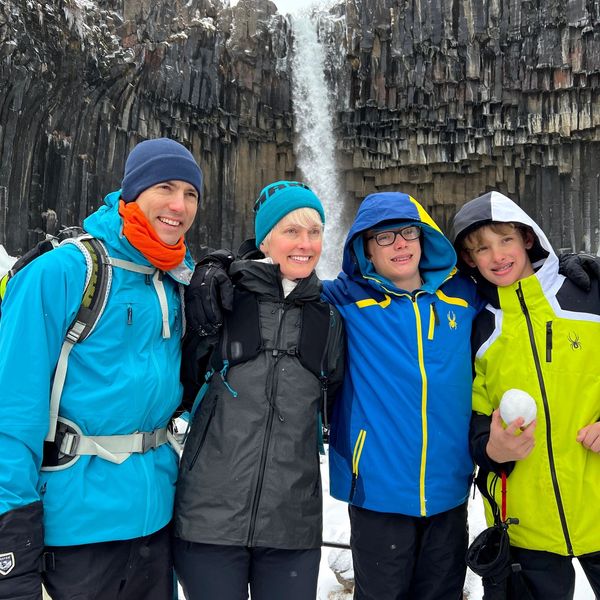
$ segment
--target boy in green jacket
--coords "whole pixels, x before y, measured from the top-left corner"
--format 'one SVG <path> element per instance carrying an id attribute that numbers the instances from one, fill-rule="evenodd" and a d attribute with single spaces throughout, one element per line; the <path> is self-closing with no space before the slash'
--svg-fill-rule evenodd
<path id="1" fill-rule="evenodd" d="M 519 521 L 508 529 L 513 557 L 521 564 L 523 580 L 534 599 L 557 600 L 573 598 L 575 577 L 571 559 L 577 556 L 596 595 L 600 597 L 600 429 L 600 373 L 597 367 L 597 355 L 600 344 L 600 307 L 597 280 L 588 293 L 578 288 L 558 273 L 558 259 L 542 230 L 519 206 L 498 192 L 491 192 L 464 204 L 454 219 L 455 243 L 463 268 L 470 268 L 488 304 L 474 322 L 473 339 L 475 374 L 470 442 L 474 460 L 488 476 L 488 487 L 500 506 L 500 489 L 492 481 L 503 471 L 508 475 L 507 514 Z M 498 410 L 504 392 L 516 388 L 527 392 L 535 401 L 538 418 L 526 426 L 521 415 L 504 426 Z"/>

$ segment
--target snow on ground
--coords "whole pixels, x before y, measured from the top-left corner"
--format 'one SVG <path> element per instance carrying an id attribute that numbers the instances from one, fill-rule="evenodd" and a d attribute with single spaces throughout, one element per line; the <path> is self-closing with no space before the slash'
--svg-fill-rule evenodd
<path id="1" fill-rule="evenodd" d="M 329 494 L 329 485 L 327 459 L 322 457 L 321 469 L 323 482 L 324 504 L 324 528 L 323 537 L 324 541 L 341 542 L 348 543 L 350 533 L 347 505 L 332 498 Z M 343 588 L 337 581 L 329 566 L 328 561 L 330 556 L 336 558 L 339 565 L 341 552 L 349 555 L 350 551 L 340 551 L 323 547 L 317 600 L 351 600 L 352 594 L 344 592 Z M 482 501 L 478 491 L 474 500 L 472 495 L 469 501 L 469 537 L 471 542 L 486 526 Z M 594 595 L 577 560 L 575 560 L 576 584 L 574 600 L 595 600 Z M 465 599 L 472 600 L 481 600 L 483 591 L 480 577 L 468 570 L 465 585 Z"/>
<path id="2" fill-rule="evenodd" d="M 349 543 L 350 531 L 347 504 L 336 500 L 330 496 L 327 458 L 322 456 L 321 463 L 324 501 L 323 530 L 323 538 L 324 542 Z M 352 577 L 350 551 L 324 547 L 322 553 L 318 586 L 317 600 L 352 600 L 352 593 L 345 591 L 343 586 L 339 583 L 330 567 L 330 562 L 335 561 L 337 567 L 348 569 L 348 575 Z M 486 526 L 482 501 L 478 491 L 475 498 L 471 497 L 469 501 L 469 536 L 471 542 Z M 593 593 L 578 562 L 574 560 L 577 577 L 574 600 L 596 600 Z M 466 600 L 481 600 L 483 595 L 481 579 L 468 569 L 464 591 Z M 184 596 L 180 588 L 179 600 L 184 600 Z"/>

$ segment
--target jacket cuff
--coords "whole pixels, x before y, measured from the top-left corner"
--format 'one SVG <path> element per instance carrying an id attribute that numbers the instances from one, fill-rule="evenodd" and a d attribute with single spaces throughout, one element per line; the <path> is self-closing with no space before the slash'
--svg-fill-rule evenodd
<path id="1" fill-rule="evenodd" d="M 43 508 L 41 500 L 12 510 L 0 515 L 0 600 L 12 598 L 20 598 L 29 599 L 41 598 L 41 560 L 44 544 L 43 521 Z"/>
<path id="2" fill-rule="evenodd" d="M 511 461 L 503 463 L 498 463 L 494 461 L 487 455 L 486 448 L 490 435 L 491 416 L 481 414 L 473 412 L 471 417 L 469 439 L 471 454 L 476 464 L 484 471 L 489 472 L 494 472 L 499 476 L 503 470 L 507 476 L 511 473 L 515 466 L 515 462 Z"/>

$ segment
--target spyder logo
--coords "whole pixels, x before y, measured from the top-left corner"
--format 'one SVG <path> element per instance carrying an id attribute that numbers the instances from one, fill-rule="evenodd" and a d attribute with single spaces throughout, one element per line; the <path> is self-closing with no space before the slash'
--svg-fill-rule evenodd
<path id="1" fill-rule="evenodd" d="M 572 350 L 582 349 L 582 346 L 579 335 L 575 333 L 569 333 L 568 337 L 571 347 Z"/>
<path id="2" fill-rule="evenodd" d="M 458 326 L 456 313 L 453 311 L 449 311 L 447 314 L 447 318 L 449 325 L 450 329 L 455 330 L 456 330 Z"/>

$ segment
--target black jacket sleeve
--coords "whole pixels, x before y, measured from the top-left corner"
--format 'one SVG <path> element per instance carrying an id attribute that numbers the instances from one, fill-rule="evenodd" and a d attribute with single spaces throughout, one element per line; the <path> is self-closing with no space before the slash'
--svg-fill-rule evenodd
<path id="1" fill-rule="evenodd" d="M 344 377 L 346 344 L 345 341 L 345 332 L 342 318 L 337 309 L 331 304 L 331 320 L 332 332 L 328 342 L 328 366 L 330 374 L 327 392 L 327 402 L 323 407 L 324 415 L 323 415 L 325 423 L 330 423 L 338 392 L 341 388 Z"/>
<path id="2" fill-rule="evenodd" d="M 41 500 L 13 510 L 0 515 L 0 600 L 6 600 L 18 598 L 24 600 L 41 600 L 41 561 L 44 544 L 43 523 L 43 509 Z"/>
<path id="3" fill-rule="evenodd" d="M 498 463 L 489 458 L 486 451 L 486 447 L 489 440 L 490 434 L 491 416 L 473 412 L 470 423 L 469 440 L 471 454 L 476 464 L 485 472 L 493 472 L 499 475 L 503 470 L 507 476 L 511 473 L 515 465 L 514 461 L 503 463 Z"/>
<path id="4" fill-rule="evenodd" d="M 204 377 L 209 365 L 210 356 L 214 348 L 218 341 L 218 334 L 201 337 L 194 332 L 190 332 L 183 338 L 182 349 L 182 357 L 180 377 L 183 388 L 182 410 L 189 410 L 191 409 L 198 392 L 205 381 Z"/>

